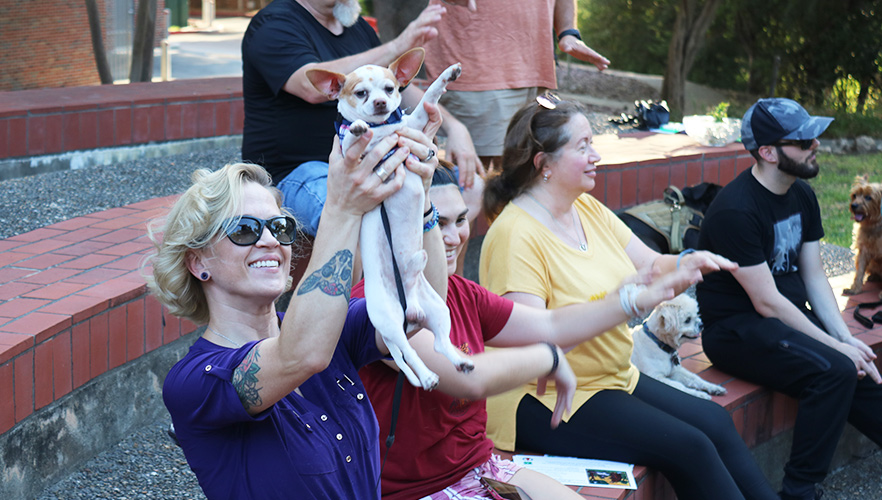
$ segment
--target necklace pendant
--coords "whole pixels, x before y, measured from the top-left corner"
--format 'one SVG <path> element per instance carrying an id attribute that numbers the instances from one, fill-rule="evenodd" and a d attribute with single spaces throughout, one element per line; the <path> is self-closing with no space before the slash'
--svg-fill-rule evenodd
<path id="1" fill-rule="evenodd" d="M 587 252 L 588 249 L 587 244 L 580 244 L 579 249 L 579 250 L 583 252 Z"/>

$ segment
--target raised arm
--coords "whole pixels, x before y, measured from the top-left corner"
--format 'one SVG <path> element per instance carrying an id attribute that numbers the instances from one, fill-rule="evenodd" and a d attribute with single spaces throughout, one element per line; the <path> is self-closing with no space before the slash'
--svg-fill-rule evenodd
<path id="1" fill-rule="evenodd" d="M 579 60 L 594 64 L 598 70 L 603 71 L 609 66 L 610 62 L 608 59 L 589 47 L 581 40 L 581 36 L 577 30 L 575 21 L 576 7 L 576 0 L 556 0 L 554 11 L 554 31 L 555 35 L 560 35 L 561 33 L 569 31 L 569 34 L 560 38 L 558 44 L 558 48 L 563 52 Z"/>
<path id="2" fill-rule="evenodd" d="M 257 343 L 233 374 L 233 382 L 245 409 L 252 415 L 261 412 L 298 387 L 311 376 L 327 368 L 334 352 L 348 312 L 352 260 L 358 240 L 362 215 L 401 187 L 404 175 L 399 175 L 385 184 L 371 170 L 396 143 L 397 136 L 386 137 L 361 160 L 361 156 L 372 134 L 368 131 L 343 157 L 337 137 L 329 160 L 328 195 L 304 279 L 295 290 L 282 325 L 280 335 Z M 385 163 L 398 174 L 403 174 L 403 163 L 410 150 L 400 147 Z"/>
<path id="3" fill-rule="evenodd" d="M 384 66 L 388 66 L 399 56 L 409 49 L 421 46 L 438 35 L 438 31 L 434 26 L 446 11 L 443 6 L 435 5 L 429 5 L 398 37 L 386 43 L 361 53 L 330 61 L 305 64 L 292 74 L 284 86 L 285 91 L 311 103 L 319 103 L 328 101 L 327 96 L 316 90 L 306 77 L 306 72 L 310 69 L 317 68 L 347 74 L 357 68 L 366 64 L 374 64 Z"/>

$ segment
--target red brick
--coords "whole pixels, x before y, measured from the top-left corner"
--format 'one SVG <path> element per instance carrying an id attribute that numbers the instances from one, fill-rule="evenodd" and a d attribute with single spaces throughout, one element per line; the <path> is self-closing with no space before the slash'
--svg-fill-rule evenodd
<path id="1" fill-rule="evenodd" d="M 140 300 L 136 300 L 126 304 L 126 332 L 127 362 L 135 359 L 144 353 L 145 325 L 144 319 L 145 313 L 144 299 Z"/>
<path id="2" fill-rule="evenodd" d="M 232 127 L 231 134 L 242 134 L 244 129 L 244 102 L 241 98 L 232 102 Z"/>
<path id="3" fill-rule="evenodd" d="M 126 280 L 118 278 L 91 287 L 81 292 L 81 295 L 102 298 L 107 298 L 110 302 L 110 307 L 114 307 L 134 299 L 138 297 L 146 292 L 146 284 L 139 284 Z"/>
<path id="4" fill-rule="evenodd" d="M 37 289 L 24 295 L 24 297 L 54 300 L 57 300 L 67 296 L 75 294 L 89 285 L 61 282 L 63 283 L 56 283 L 51 286 L 45 286 L 39 287 L 36 285 L 27 285 L 29 286 L 33 286 Z"/>
<path id="5" fill-rule="evenodd" d="M 194 138 L 198 137 L 199 108 L 197 103 L 183 103 L 181 110 L 181 137 L 186 138 Z"/>
<path id="6" fill-rule="evenodd" d="M 90 372 L 90 331 L 89 322 L 84 322 L 73 326 L 71 333 L 71 342 L 72 384 L 74 389 L 80 387 L 91 379 Z"/>
<path id="7" fill-rule="evenodd" d="M 114 117 L 115 112 L 111 109 L 105 109 L 98 111 L 97 118 L 98 147 L 110 147 L 116 145 L 115 140 Z"/>
<path id="8" fill-rule="evenodd" d="M 78 227 L 64 234 L 58 236 L 55 238 L 64 241 L 80 243 L 81 242 L 87 242 L 93 240 L 102 241 L 97 239 L 111 230 L 88 227 Z M 102 221 L 102 219 L 88 218 L 82 218 L 89 222 L 89 224 L 97 223 Z"/>
<path id="9" fill-rule="evenodd" d="M 654 184 L 654 177 L 652 169 L 642 168 L 637 171 L 637 203 L 644 203 L 657 198 L 657 195 L 654 189 L 653 182 Z"/>
<path id="10" fill-rule="evenodd" d="M 720 183 L 719 168 L 719 160 L 707 159 L 703 162 L 702 169 L 703 182 Z"/>
<path id="11" fill-rule="evenodd" d="M 77 294 L 65 298 L 55 302 L 45 307 L 42 312 L 70 315 L 74 324 L 81 322 L 106 310 L 109 306 L 109 298 L 91 297 Z"/>
<path id="12" fill-rule="evenodd" d="M 25 315 L 49 303 L 49 301 L 39 299 L 19 298 L 15 298 L 0 305 L 0 316 L 16 317 Z"/>
<path id="13" fill-rule="evenodd" d="M 59 265 L 60 268 L 76 269 L 81 270 L 87 270 L 99 267 L 118 258 L 116 256 L 104 255 L 93 253 L 86 253 L 81 257 L 71 260 Z"/>
<path id="14" fill-rule="evenodd" d="M 661 198 L 664 191 L 667 187 L 671 185 L 670 170 L 669 165 L 660 165 L 652 167 L 652 187 L 654 194 L 654 199 Z"/>
<path id="15" fill-rule="evenodd" d="M 773 426 L 771 410 L 771 393 L 767 392 L 764 396 L 750 402 L 746 409 L 746 422 L 745 433 L 743 437 L 747 446 L 751 448 L 760 443 L 767 441 L 771 436 Z"/>
<path id="16" fill-rule="evenodd" d="M 605 176 L 606 194 L 606 204 L 610 209 L 615 210 L 622 208 L 622 173 L 617 171 L 608 171 Z"/>
<path id="17" fill-rule="evenodd" d="M 118 278 L 126 273 L 123 271 L 104 268 L 97 268 L 75 275 L 67 280 L 75 283 L 96 284 Z"/>
<path id="18" fill-rule="evenodd" d="M 4 433 L 13 427 L 16 423 L 14 410 L 15 410 L 14 398 L 13 371 L 13 363 L 7 362 L 0 364 L 0 401 L 4 402 L 0 407 L 0 434 Z"/>
<path id="19" fill-rule="evenodd" d="M 104 373 L 108 370 L 108 314 L 104 313 L 89 319 L 89 326 L 90 331 L 89 342 L 90 378 L 94 378 Z"/>
<path id="20" fill-rule="evenodd" d="M 211 137 L 215 135 L 215 105 L 211 102 L 200 102 L 198 105 L 197 137 Z"/>
<path id="21" fill-rule="evenodd" d="M 146 295 L 144 301 L 145 308 L 144 317 L 144 334 L 145 338 L 144 351 L 149 352 L 161 346 L 162 345 L 163 331 L 165 321 L 164 316 L 166 312 L 159 302 L 151 295 Z"/>
<path id="22" fill-rule="evenodd" d="M 4 331 L 0 331 L 0 363 L 6 363 L 16 356 L 29 349 L 35 345 L 34 336 L 25 334 Z"/>
<path id="23" fill-rule="evenodd" d="M 108 352 L 109 368 L 113 369 L 125 363 L 127 351 L 126 346 L 126 307 L 117 307 L 109 311 L 108 316 Z"/>
<path id="24" fill-rule="evenodd" d="M 56 267 L 32 274 L 19 278 L 19 281 L 41 285 L 46 285 L 67 279 L 80 273 L 80 270 L 56 268 Z"/>
<path id="25" fill-rule="evenodd" d="M 18 318 L 6 324 L 2 327 L 4 332 L 17 333 L 34 336 L 37 343 L 42 342 L 52 336 L 69 327 L 71 323 L 70 316 L 61 314 L 53 314 L 41 311 L 19 316 L 12 316 Z"/>
<path id="26" fill-rule="evenodd" d="M 670 183 L 681 188 L 690 185 L 686 183 L 686 164 L 683 162 L 678 162 L 672 164 L 670 168 Z"/>
<path id="27" fill-rule="evenodd" d="M 54 229 L 67 231 L 71 231 L 85 227 L 93 223 L 100 221 L 101 220 L 90 217 L 82 216 L 80 217 L 76 217 L 47 226 L 43 229 Z M 58 238 L 63 238 L 63 237 L 60 231 L 59 234 L 54 237 Z"/>
<path id="28" fill-rule="evenodd" d="M 695 185 L 703 182 L 703 173 L 702 166 L 701 162 L 697 161 L 686 162 L 686 185 Z"/>
<path id="29" fill-rule="evenodd" d="M 184 138 L 181 132 L 182 128 L 182 121 L 181 117 L 182 113 L 181 104 L 171 104 L 166 107 L 165 122 L 166 136 L 168 140 L 178 140 Z"/>
<path id="30" fill-rule="evenodd" d="M 9 252 L 0 253 L 0 267 L 6 266 L 12 264 L 20 262 L 34 255 L 30 253 L 26 253 L 9 251 Z"/>
<path id="31" fill-rule="evenodd" d="M 12 282 L 0 285 L 0 302 L 9 300 L 15 297 L 24 296 L 36 289 L 41 288 L 37 285 L 17 282 Z"/>
<path id="32" fill-rule="evenodd" d="M 97 147 L 98 143 L 98 116 L 96 112 L 92 111 L 86 111 L 78 113 L 80 117 L 80 137 L 79 142 L 81 146 L 81 149 L 93 149 Z"/>
<path id="33" fill-rule="evenodd" d="M 30 116 L 27 121 L 27 153 L 30 155 L 40 155 L 46 153 L 46 116 Z"/>
<path id="34" fill-rule="evenodd" d="M 65 231 L 44 227 L 8 238 L 8 240 L 30 242 L 35 242 L 54 239 L 63 234 Z M 17 248 L 21 249 L 22 245 Z"/>
<path id="35" fill-rule="evenodd" d="M 7 267 L 2 267 L 0 270 L 0 284 L 7 283 L 18 280 L 23 281 L 28 281 L 27 278 L 34 274 L 33 270 L 11 268 Z"/>
<path id="36" fill-rule="evenodd" d="M 719 184 L 725 185 L 735 178 L 735 158 L 721 158 L 719 161 Z"/>
<path id="37" fill-rule="evenodd" d="M 25 253 L 38 254 L 51 252 L 69 245 L 71 243 L 65 241 L 44 239 L 44 240 L 34 242 L 17 248 L 16 251 Z"/>
<path id="38" fill-rule="evenodd" d="M 133 143 L 134 136 L 133 127 L 133 109 L 128 107 L 126 108 L 119 108 L 114 110 L 115 129 L 115 137 L 114 141 L 116 145 L 128 145 Z"/>
<path id="39" fill-rule="evenodd" d="M 14 396 L 15 416 L 16 424 L 34 412 L 34 355 L 33 350 L 29 350 L 16 358 L 13 362 L 14 378 Z"/>
<path id="40" fill-rule="evenodd" d="M 37 270 L 44 270 L 68 261 L 72 259 L 72 256 L 53 253 L 48 254 L 41 254 L 21 262 L 17 263 L 16 267 Z"/>
<path id="41" fill-rule="evenodd" d="M 622 172 L 621 187 L 622 185 L 621 194 L 621 207 L 628 207 L 636 205 L 638 199 L 637 194 L 638 190 L 637 175 L 637 170 L 627 170 Z"/>
<path id="42" fill-rule="evenodd" d="M 180 318 L 170 314 L 166 311 L 162 311 L 164 312 L 165 323 L 163 329 L 162 341 L 164 345 L 168 344 L 180 338 L 181 334 L 181 322 Z"/>
<path id="43" fill-rule="evenodd" d="M 103 225 L 114 223 L 118 221 L 123 224 L 121 229 L 117 228 L 95 238 L 96 241 L 113 244 L 118 244 L 136 241 L 140 238 L 145 238 L 145 241 L 141 243 L 146 248 L 152 244 L 146 238 L 146 231 L 139 229 L 128 229 L 131 224 L 140 222 L 138 218 L 127 216 L 100 223 Z M 103 251 L 100 253 L 109 253 L 111 252 Z"/>
<path id="44" fill-rule="evenodd" d="M 53 401 L 53 367 L 52 350 L 49 344 L 45 342 L 37 345 L 35 349 L 34 368 L 34 401 L 35 409 L 39 409 L 49 404 Z"/>
<path id="45" fill-rule="evenodd" d="M 8 151 L 8 119 L 0 119 L 0 159 L 6 158 L 9 156 Z M 0 424 L 2 424 L 2 415 L 0 415 Z M 0 430 L 1 434 L 4 430 Z"/>
<path id="46" fill-rule="evenodd" d="M 48 342 L 52 344 L 53 358 L 53 378 L 54 398 L 57 400 L 72 391 L 72 375 L 71 368 L 72 364 L 71 341 L 70 331 L 68 330 L 61 333 Z"/>
<path id="47" fill-rule="evenodd" d="M 230 101 L 220 101 L 215 104 L 215 134 L 218 136 L 230 135 L 234 133 L 231 128 L 231 108 Z"/>
<path id="48" fill-rule="evenodd" d="M 45 127 L 45 136 L 44 140 L 45 148 L 45 152 L 49 154 L 64 152 L 63 123 L 61 113 L 46 116 Z"/>
<path id="49" fill-rule="evenodd" d="M 29 155 L 28 147 L 27 118 L 12 118 L 7 121 L 8 131 L 8 139 L 7 152 L 9 157 L 14 157 Z"/>

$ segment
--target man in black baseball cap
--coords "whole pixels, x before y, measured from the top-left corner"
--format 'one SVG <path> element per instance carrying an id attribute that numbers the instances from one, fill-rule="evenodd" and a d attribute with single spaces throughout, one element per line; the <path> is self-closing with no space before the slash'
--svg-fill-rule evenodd
<path id="1" fill-rule="evenodd" d="M 821 494 L 817 486 L 826 476 L 838 441 L 847 421 L 876 443 L 882 446 L 882 378 L 873 362 L 876 356 L 866 344 L 850 335 L 822 266 L 819 241 L 824 234 L 817 198 L 805 180 L 817 175 L 817 138 L 831 124 L 832 118 L 810 116 L 802 106 L 788 98 L 759 99 L 747 112 L 742 121 L 742 142 L 757 162 L 721 190 L 709 208 L 701 227 L 699 247 L 719 254 L 740 264 L 736 271 L 708 274 L 696 290 L 705 326 L 703 338 L 704 351 L 717 368 L 738 377 L 779 391 L 799 400 L 790 458 L 785 465 L 781 496 L 783 500 L 816 500 Z"/>

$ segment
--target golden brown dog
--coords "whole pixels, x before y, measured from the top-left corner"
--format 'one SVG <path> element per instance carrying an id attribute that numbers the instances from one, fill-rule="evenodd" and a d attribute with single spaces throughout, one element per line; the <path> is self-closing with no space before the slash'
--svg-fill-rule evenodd
<path id="1" fill-rule="evenodd" d="M 856 255 L 855 262 L 855 277 L 851 288 L 843 290 L 843 294 L 848 295 L 858 294 L 862 291 L 865 274 L 868 280 L 877 280 L 882 279 L 882 214 L 880 214 L 880 201 L 882 201 L 882 184 L 869 182 L 868 175 L 856 177 L 851 193 L 850 209 L 854 219 L 853 249 Z"/>

